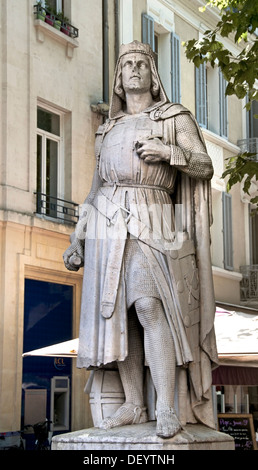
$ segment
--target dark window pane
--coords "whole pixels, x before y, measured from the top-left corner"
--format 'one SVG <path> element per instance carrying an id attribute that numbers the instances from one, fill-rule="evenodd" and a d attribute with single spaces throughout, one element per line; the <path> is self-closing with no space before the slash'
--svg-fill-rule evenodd
<path id="1" fill-rule="evenodd" d="M 24 352 L 29 351 L 33 349 L 48 346 L 62 341 L 66 341 L 72 338 L 73 287 L 71 286 L 36 280 L 25 279 L 24 312 Z"/>
<path id="2" fill-rule="evenodd" d="M 223 191 L 222 196 L 223 218 L 223 231 L 224 253 L 224 269 L 232 271 L 234 269 L 233 260 L 233 244 L 232 221 L 232 195 Z"/>
<path id="3" fill-rule="evenodd" d="M 49 0 L 45 1 L 45 8 L 50 11 L 50 12 L 55 14 L 61 11 L 62 13 L 63 9 L 63 0 L 62 1 L 52 0 Z"/>
<path id="4" fill-rule="evenodd" d="M 50 195 L 54 197 L 57 197 L 57 154 L 58 146 L 57 142 L 47 139 L 47 144 L 46 167 L 46 191 L 47 195 Z"/>
<path id="5" fill-rule="evenodd" d="M 156 67 L 158 68 L 158 35 L 156 34 L 154 34 L 154 51 L 153 49 L 154 54 Z"/>
<path id="6" fill-rule="evenodd" d="M 38 108 L 37 113 L 37 127 L 41 129 L 51 133 L 59 136 L 60 134 L 60 116 L 56 114 L 52 113 L 40 108 Z"/>
<path id="7" fill-rule="evenodd" d="M 42 192 L 42 136 L 38 135 L 37 136 L 37 192 Z"/>
<path id="8" fill-rule="evenodd" d="M 250 220 L 251 222 L 251 263 L 257 265 L 258 263 L 258 245 L 257 241 L 258 239 L 258 214 L 254 214 L 256 215 L 252 215 Z"/>
<path id="9" fill-rule="evenodd" d="M 58 163 L 57 165 L 58 160 L 57 158 L 58 146 L 57 142 L 47 139 L 46 153 L 46 195 L 50 197 L 47 198 L 47 214 L 53 217 L 56 217 L 56 211 L 57 207 L 56 207 L 57 187 L 57 179 Z"/>
<path id="10" fill-rule="evenodd" d="M 46 8 L 49 8 L 51 12 L 52 11 L 55 12 L 56 10 L 56 0 L 49 0 L 45 2 L 46 6 Z"/>

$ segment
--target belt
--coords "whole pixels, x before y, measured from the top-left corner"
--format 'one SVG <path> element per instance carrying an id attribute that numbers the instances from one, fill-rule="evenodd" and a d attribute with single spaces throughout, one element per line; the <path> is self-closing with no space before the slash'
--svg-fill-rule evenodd
<path id="1" fill-rule="evenodd" d="M 144 188 L 148 189 L 164 191 L 171 195 L 172 191 L 164 187 L 159 186 L 155 185 L 137 184 L 128 182 L 123 183 L 115 182 L 113 183 L 105 182 L 101 185 L 104 187 L 119 187 L 138 188 Z"/>

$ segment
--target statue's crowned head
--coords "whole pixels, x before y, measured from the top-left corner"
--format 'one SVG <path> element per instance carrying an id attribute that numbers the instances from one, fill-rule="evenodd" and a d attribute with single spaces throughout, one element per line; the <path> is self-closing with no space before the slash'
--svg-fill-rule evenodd
<path id="1" fill-rule="evenodd" d="M 122 68 L 127 56 L 131 55 L 138 56 L 136 55 L 142 56 L 148 60 L 150 70 L 151 78 L 150 91 L 155 102 L 159 102 L 159 104 L 167 102 L 168 100 L 160 79 L 155 62 L 155 56 L 149 44 L 145 44 L 135 40 L 128 44 L 121 44 L 114 77 L 113 89 L 110 106 L 110 111 L 109 115 L 111 119 L 114 118 L 122 111 L 125 100 L 125 95 L 122 76 Z"/>
<path id="2" fill-rule="evenodd" d="M 118 62 L 121 58 L 121 57 L 127 54 L 134 53 L 140 53 L 145 54 L 149 56 L 154 60 L 154 56 L 155 57 L 150 45 L 148 44 L 142 43 L 136 40 L 128 44 L 122 44 L 120 47 L 119 51 Z"/>

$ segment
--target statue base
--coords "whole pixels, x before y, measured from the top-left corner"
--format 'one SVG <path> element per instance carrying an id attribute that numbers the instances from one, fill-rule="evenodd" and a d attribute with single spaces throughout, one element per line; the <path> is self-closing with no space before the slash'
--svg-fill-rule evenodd
<path id="1" fill-rule="evenodd" d="M 147 451 L 152 450 L 161 451 L 172 450 L 176 451 L 181 450 L 235 450 L 234 439 L 228 435 L 211 429 L 203 425 L 195 424 L 184 426 L 182 431 L 172 438 L 164 439 L 156 436 L 156 421 L 151 421 L 143 424 L 128 425 L 107 430 L 103 430 L 98 428 L 92 428 L 54 436 L 52 440 L 52 450 L 100 450 L 104 451 L 109 450 L 115 451 L 126 450 L 138 450 Z"/>

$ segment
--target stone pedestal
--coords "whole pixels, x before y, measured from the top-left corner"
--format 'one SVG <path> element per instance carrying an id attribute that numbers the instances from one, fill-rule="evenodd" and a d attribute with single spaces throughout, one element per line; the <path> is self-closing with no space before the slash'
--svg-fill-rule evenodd
<path id="1" fill-rule="evenodd" d="M 104 451 L 109 450 L 117 451 L 124 450 L 138 450 L 145 451 L 154 450 L 159 451 L 174 450 L 235 450 L 234 441 L 232 437 L 226 434 L 212 430 L 202 425 L 197 424 L 184 426 L 182 432 L 169 439 L 163 439 L 157 436 L 155 432 L 156 428 L 156 422 L 152 421 L 144 424 L 130 425 L 114 428 L 108 431 L 97 428 L 91 428 L 65 434 L 54 436 L 52 442 L 52 450 L 100 450 Z"/>

